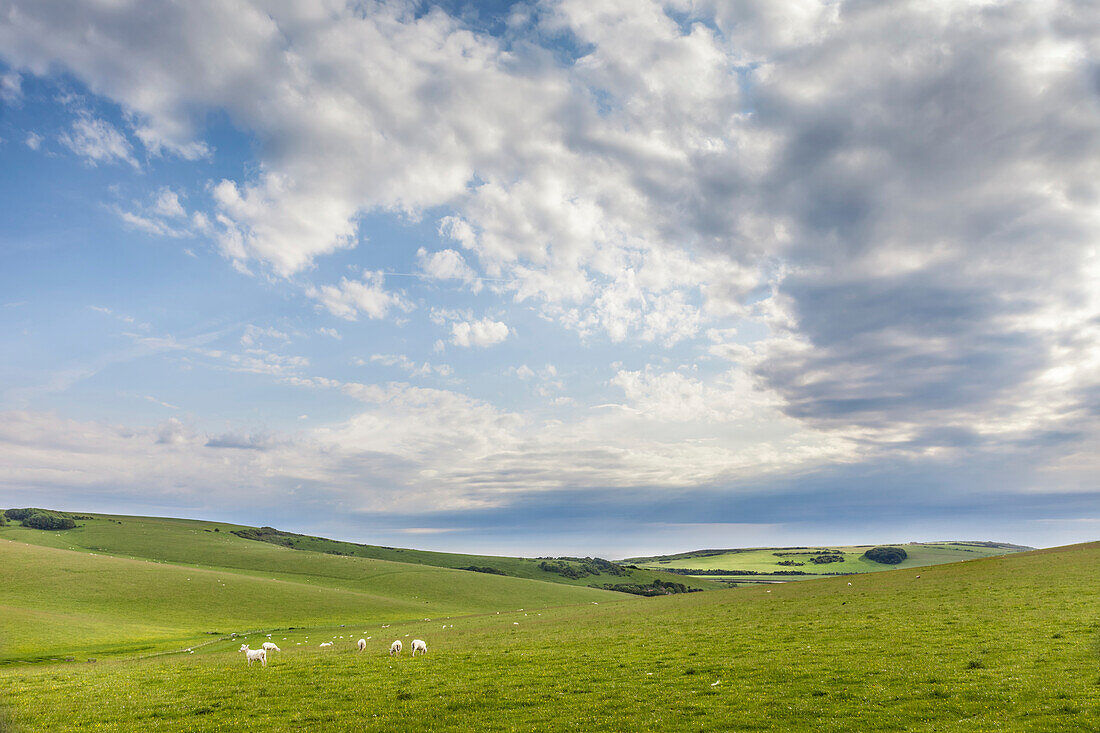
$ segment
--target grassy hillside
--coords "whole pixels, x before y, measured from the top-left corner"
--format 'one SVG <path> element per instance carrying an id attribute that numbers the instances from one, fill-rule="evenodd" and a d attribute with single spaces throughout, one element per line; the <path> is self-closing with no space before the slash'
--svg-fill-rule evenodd
<path id="1" fill-rule="evenodd" d="M 711 550 L 703 550 L 672 555 L 631 558 L 625 561 L 646 568 L 684 572 L 688 570 L 723 571 L 723 575 L 711 574 L 699 577 L 740 582 L 771 582 L 808 579 L 841 574 L 855 574 L 934 565 L 1008 554 L 1032 549 L 1016 545 L 986 542 L 942 542 L 938 543 L 908 543 L 889 546 L 902 548 L 908 557 L 897 565 L 880 564 L 862 556 L 874 546 L 820 546 L 796 548 L 787 547 Z M 813 559 L 822 555 L 843 558 L 842 562 L 815 563 Z"/>
<path id="2" fill-rule="evenodd" d="M 8 718 L 25 730 L 232 730 L 544 730 L 1087 731 L 1100 729 L 1100 618 L 1095 579 L 1100 571 L 1100 544 L 1093 544 L 922 568 L 918 574 L 908 569 L 771 586 L 476 616 L 443 623 L 416 621 L 376 630 L 364 655 L 353 651 L 352 638 L 375 627 L 319 628 L 290 631 L 266 669 L 247 667 L 234 642 L 217 642 L 195 654 L 134 661 L 0 669 L 0 690 L 7 694 Z M 390 640 L 407 635 L 428 641 L 428 657 L 392 659 L 384 652 Z M 320 650 L 315 643 L 335 636 L 333 649 Z"/>
<path id="3" fill-rule="evenodd" d="M 92 657 L 179 648 L 211 640 L 210 632 L 228 632 L 278 626 L 378 622 L 479 613 L 515 608 L 615 600 L 625 595 L 595 589 L 402 563 L 297 552 L 217 533 L 202 533 L 193 540 L 193 562 L 179 564 L 127 558 L 42 545 L 73 543 L 77 530 L 54 533 L 4 527 L 0 543 L 0 662 L 59 657 Z M 116 532 L 115 538 L 128 538 L 130 551 L 161 549 L 160 554 L 180 561 L 187 560 L 187 542 L 166 532 Z M 152 520 L 138 525 L 147 529 L 159 523 Z"/>
<path id="4" fill-rule="evenodd" d="M 348 571 L 337 571 L 341 557 L 369 559 L 456 569 L 470 567 L 491 568 L 504 575 L 573 585 L 598 587 L 617 584 L 647 585 L 656 581 L 681 583 L 691 588 L 708 589 L 719 587 L 710 580 L 679 577 L 653 570 L 623 570 L 623 575 L 592 574 L 574 578 L 541 569 L 542 560 L 444 553 L 364 545 L 286 533 L 260 535 L 282 542 L 295 542 L 292 546 L 242 538 L 233 532 L 256 536 L 260 530 L 245 526 L 195 520 L 91 514 L 80 521 L 78 528 L 57 532 L 46 532 L 14 526 L 0 527 L 0 537 L 47 546 L 187 565 L 232 568 L 240 572 L 257 572 L 267 577 L 272 572 L 321 577 L 320 582 L 340 587 L 356 587 L 359 565 L 350 566 Z M 558 567 L 563 563 L 550 561 L 549 566 Z M 564 565 L 579 566 L 574 561 Z"/>

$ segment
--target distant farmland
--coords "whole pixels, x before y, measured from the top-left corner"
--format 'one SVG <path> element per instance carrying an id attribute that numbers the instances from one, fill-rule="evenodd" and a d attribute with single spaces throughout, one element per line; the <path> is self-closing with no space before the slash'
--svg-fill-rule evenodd
<path id="1" fill-rule="evenodd" d="M 643 568 L 668 571 L 690 577 L 728 583 L 772 583 L 936 565 L 1027 551 L 1033 548 L 1004 543 L 951 541 L 932 543 L 909 543 L 890 545 L 779 547 L 734 549 L 710 549 L 667 555 L 629 558 L 620 562 Z M 868 559 L 864 554 L 876 547 L 901 548 L 907 557 L 899 563 L 885 564 Z"/>

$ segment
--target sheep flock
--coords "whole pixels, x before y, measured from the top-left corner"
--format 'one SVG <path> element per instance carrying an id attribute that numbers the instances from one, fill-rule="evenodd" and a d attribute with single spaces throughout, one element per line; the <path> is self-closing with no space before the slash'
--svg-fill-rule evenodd
<path id="1" fill-rule="evenodd" d="M 247 663 L 250 667 L 253 662 L 259 661 L 262 667 L 266 667 L 269 652 L 282 651 L 274 642 L 264 641 L 260 649 L 251 649 L 248 643 L 243 643 L 238 651 L 245 653 Z M 428 654 L 426 642 L 420 639 L 413 639 L 411 643 L 412 656 Z M 389 647 L 389 656 L 400 657 L 405 644 L 399 639 L 395 639 Z M 359 639 L 355 642 L 358 653 L 367 651 L 368 641 L 373 637 L 367 636 Z M 326 649 L 334 647 L 335 642 L 331 641 L 319 642 L 319 648 Z M 354 637 L 348 637 L 349 642 Z M 296 643 L 301 646 L 301 641 Z M 266 635 L 270 639 L 271 634 Z"/>

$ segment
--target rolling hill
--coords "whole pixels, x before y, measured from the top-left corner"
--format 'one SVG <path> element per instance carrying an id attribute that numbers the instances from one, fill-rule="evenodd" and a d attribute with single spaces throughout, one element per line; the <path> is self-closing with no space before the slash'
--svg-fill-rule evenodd
<path id="1" fill-rule="evenodd" d="M 332 558 L 348 557 L 454 569 L 478 568 L 485 573 L 580 586 L 602 587 L 615 585 L 650 586 L 656 581 L 681 584 L 693 589 L 712 589 L 719 586 L 709 580 L 680 577 L 661 571 L 612 567 L 611 571 L 592 566 L 592 559 L 519 558 L 435 552 L 358 544 L 275 530 L 199 520 L 80 513 L 78 527 L 60 532 L 46 532 L 15 526 L 0 527 L 0 536 L 53 547 L 187 565 L 232 568 L 240 572 L 263 572 L 283 568 L 292 573 L 310 575 L 320 568 L 342 567 L 331 563 Z M 319 574 L 329 583 L 337 582 L 340 572 L 331 577 L 327 569 Z"/>
<path id="2" fill-rule="evenodd" d="M 367 547 L 311 538 L 311 542 L 341 548 L 340 555 L 242 538 L 257 528 L 193 520 L 82 514 L 76 529 L 46 531 L 10 525 L 0 528 L 0 663 L 61 658 L 93 658 L 180 649 L 231 633 L 260 628 L 406 620 L 621 599 L 630 596 L 589 586 L 538 568 L 538 561 L 409 551 L 405 562 L 351 555 L 349 550 L 371 551 Z M 636 571 L 625 576 L 587 575 L 588 582 L 623 583 L 681 582 L 676 576 L 652 571 Z M 494 563 L 528 577 L 454 569 L 465 563 L 484 566 Z M 425 557 L 452 563 L 453 567 L 415 562 Z M 686 579 L 695 587 L 714 586 Z"/>
<path id="3" fill-rule="evenodd" d="M 1100 714 L 1100 626 L 1095 579 L 1100 571 L 1100 543 L 844 577 L 642 599 L 585 588 L 422 566 L 419 571 L 449 580 L 490 581 L 508 609 L 427 621 L 402 604 L 422 599 L 389 599 L 398 606 L 375 611 L 367 600 L 342 605 L 344 577 L 320 587 L 256 573 L 217 571 L 199 577 L 196 569 L 1 540 L 4 604 L 12 593 L 25 606 L 68 616 L 52 633 L 22 642 L 28 652 L 75 637 L 78 623 L 105 627 L 126 618 L 116 634 L 147 635 L 143 621 L 159 628 L 203 629 L 215 622 L 223 633 L 244 622 L 272 623 L 272 629 L 245 634 L 254 647 L 271 632 L 281 647 L 266 668 L 246 666 L 237 640 L 214 636 L 194 653 L 100 662 L 0 667 L 0 717 L 25 730 L 400 730 L 792 730 L 853 731 L 1096 730 Z M 391 639 L 425 638 L 427 657 L 393 659 L 385 652 Z M 432 602 L 471 609 L 491 604 L 480 585 Z M 525 601 L 553 588 L 568 605 L 535 609 Z M 4 639 L 16 638 L 41 617 L 5 620 Z M 326 556 L 328 562 L 392 567 L 388 561 Z M 249 596 L 274 591 L 285 583 L 287 596 L 266 604 Z M 179 597 L 156 597 L 166 579 L 180 587 Z M 199 605 L 223 593 L 232 596 L 213 608 Z M 311 611 L 311 591 L 326 599 L 325 606 Z M 354 639 L 370 637 L 366 653 L 355 652 Z M 289 620 L 295 616 L 312 617 L 307 629 Z M 45 588 L 39 582 L 49 573 L 61 578 Z M 333 640 L 332 649 L 318 648 L 319 640 Z M 305 554 L 271 547 L 286 557 Z M 382 621 L 387 612 L 405 620 Z"/>

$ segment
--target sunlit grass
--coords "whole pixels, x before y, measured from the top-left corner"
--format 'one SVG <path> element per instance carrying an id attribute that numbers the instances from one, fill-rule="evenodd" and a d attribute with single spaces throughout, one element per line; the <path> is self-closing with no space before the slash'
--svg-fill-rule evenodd
<path id="1" fill-rule="evenodd" d="M 1100 607 L 1094 581 L 1100 568 L 1100 546 L 1087 546 L 928 568 L 887 572 L 867 576 L 539 610 L 526 609 L 441 621 L 393 624 L 387 629 L 366 614 L 356 626 L 298 629 L 272 634 L 284 651 L 273 654 L 268 668 L 247 667 L 235 641 L 218 642 L 196 654 L 146 660 L 0 670 L 0 688 L 8 691 L 13 719 L 28 730 L 241 729 L 404 730 L 560 730 L 1089 731 L 1100 725 Z M 393 638 L 427 640 L 428 657 L 391 659 L 385 651 Z M 372 637 L 366 654 L 355 652 L 354 641 L 365 632 Z M 324 651 L 315 645 L 334 636 L 336 647 Z"/>

